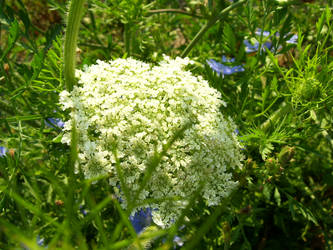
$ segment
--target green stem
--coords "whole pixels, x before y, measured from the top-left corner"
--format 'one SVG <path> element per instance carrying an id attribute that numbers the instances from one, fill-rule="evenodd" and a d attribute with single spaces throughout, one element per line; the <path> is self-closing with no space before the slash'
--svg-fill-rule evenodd
<path id="1" fill-rule="evenodd" d="M 72 0 L 70 3 L 69 8 L 66 31 L 65 35 L 64 54 L 64 73 L 66 88 L 68 91 L 72 91 L 75 84 L 75 64 L 76 54 L 77 40 L 81 17 L 83 12 L 83 7 L 85 0 Z M 68 228 L 67 233 L 65 236 L 66 243 L 67 242 L 71 241 L 75 235 L 80 235 L 80 229 L 74 216 L 76 207 L 74 198 L 76 182 L 74 171 L 78 153 L 78 132 L 76 128 L 76 124 L 74 119 L 72 119 L 71 143 L 70 148 L 70 153 L 68 165 L 68 191 L 65 203 L 66 205 L 67 218 L 66 219 L 66 224 Z"/>
<path id="2" fill-rule="evenodd" d="M 128 57 L 129 55 L 130 57 L 131 50 L 130 52 L 131 48 L 130 44 L 131 40 L 131 32 L 130 28 L 131 24 L 130 23 L 126 23 L 124 26 L 124 33 L 125 49 Z"/>
<path id="3" fill-rule="evenodd" d="M 212 16 L 210 20 L 203 26 L 190 43 L 185 49 L 181 55 L 181 57 L 186 57 L 194 46 L 198 42 L 208 29 L 218 22 L 223 16 L 235 8 L 246 2 L 248 0 L 241 0 L 229 6 L 221 11 L 218 15 L 214 16 Z"/>
<path id="4" fill-rule="evenodd" d="M 185 10 L 177 9 L 157 9 L 155 10 L 150 10 L 149 9 L 148 14 L 152 14 L 169 13 L 173 13 L 186 15 L 198 18 L 205 18 L 201 15 L 199 15 L 184 11 Z"/>
<path id="5" fill-rule="evenodd" d="M 208 23 L 203 26 L 190 43 L 185 49 L 182 53 L 181 56 L 182 57 L 186 57 L 192 49 L 194 46 L 201 38 L 210 27 L 214 25 L 214 22 L 209 21 Z"/>
<path id="6" fill-rule="evenodd" d="M 255 118 L 259 117 L 263 115 L 277 102 L 280 97 L 276 97 L 273 101 L 265 110 L 258 114 L 254 116 Z"/>
<path id="7" fill-rule="evenodd" d="M 65 36 L 64 53 L 64 73 L 66 88 L 69 92 L 72 90 L 75 83 L 75 64 L 76 52 L 77 40 L 80 22 L 83 10 L 83 5 L 86 0 L 72 0 L 70 3 L 69 11 L 68 15 L 66 32 Z"/>

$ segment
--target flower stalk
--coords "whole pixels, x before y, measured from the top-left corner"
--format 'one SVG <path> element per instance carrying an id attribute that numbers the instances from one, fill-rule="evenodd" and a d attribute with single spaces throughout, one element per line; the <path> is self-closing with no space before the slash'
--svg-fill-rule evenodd
<path id="1" fill-rule="evenodd" d="M 76 52 L 77 40 L 80 22 L 83 11 L 83 7 L 85 0 L 71 0 L 67 20 L 64 49 L 64 73 L 66 88 L 70 92 L 75 84 L 75 62 Z"/>
<path id="2" fill-rule="evenodd" d="M 83 11 L 83 7 L 85 0 L 70 0 L 65 36 L 64 53 L 64 71 L 65 83 L 67 91 L 71 92 L 73 88 L 76 83 L 75 76 L 75 67 L 77 40 L 80 22 L 82 15 Z M 74 173 L 75 163 L 77 160 L 78 150 L 77 152 L 78 144 L 78 132 L 76 128 L 76 122 L 73 118 L 72 125 L 70 151 L 70 157 L 68 167 L 68 190 L 66 202 L 67 212 L 67 228 L 77 228 L 77 222 L 74 215 L 74 208 L 75 210 L 74 201 L 74 191 L 75 177 Z M 73 236 L 71 233 L 65 236 L 68 242 Z M 68 232 L 72 232 L 69 229 Z"/>

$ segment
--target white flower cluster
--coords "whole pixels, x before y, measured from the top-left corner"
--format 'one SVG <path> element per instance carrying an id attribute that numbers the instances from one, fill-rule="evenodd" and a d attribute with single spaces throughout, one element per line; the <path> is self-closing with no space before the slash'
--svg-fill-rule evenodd
<path id="1" fill-rule="evenodd" d="M 97 64 L 87 67 L 82 71 L 77 71 L 78 83 L 71 93 L 64 91 L 60 94 L 60 102 L 64 110 L 71 107 L 71 118 L 75 120 L 79 136 L 79 163 L 87 179 L 104 173 L 110 175 L 110 183 L 116 190 L 120 183 L 116 170 L 115 147 L 128 189 L 134 193 L 138 189 L 148 164 L 156 152 L 161 152 L 164 145 L 186 124 L 192 124 L 170 147 L 153 174 L 146 187 L 139 196 L 140 201 L 150 198 L 163 201 L 149 205 L 153 210 L 153 221 L 159 225 L 167 226 L 177 218 L 189 197 L 196 191 L 201 182 L 205 183 L 201 195 L 208 205 L 217 205 L 238 184 L 232 180 L 231 170 L 237 166 L 241 166 L 242 157 L 232 121 L 221 114 L 220 107 L 225 104 L 220 98 L 219 92 L 209 86 L 207 81 L 184 70 L 185 66 L 192 62 L 188 59 L 177 58 L 173 60 L 166 56 L 158 66 L 152 66 L 146 63 L 132 59 L 119 59 L 109 62 L 97 61 Z M 65 123 L 62 143 L 70 143 L 71 120 Z M 126 199 L 122 191 L 118 191 L 125 207 Z M 162 200 L 166 197 L 179 197 L 178 201 Z"/>

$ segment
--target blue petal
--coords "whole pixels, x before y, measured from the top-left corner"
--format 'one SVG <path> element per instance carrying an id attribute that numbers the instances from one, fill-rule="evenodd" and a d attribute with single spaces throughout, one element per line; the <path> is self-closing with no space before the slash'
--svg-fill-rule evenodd
<path id="1" fill-rule="evenodd" d="M 244 71 L 244 69 L 241 65 L 233 66 L 228 66 L 221 63 L 219 63 L 212 59 L 208 59 L 210 60 L 207 60 L 208 65 L 212 68 L 212 70 L 216 72 L 218 75 L 222 74 L 222 76 L 227 75 L 234 74 L 232 73 L 240 72 Z M 222 62 L 229 62 L 227 63 L 234 62 L 235 60 L 235 58 L 228 59 L 228 58 L 223 55 L 222 58 Z"/>
<path id="2" fill-rule="evenodd" d="M 235 62 L 235 58 L 231 58 L 229 59 L 225 56 L 223 54 L 222 58 L 222 62 Z"/>
<path id="3" fill-rule="evenodd" d="M 258 51 L 259 45 L 259 44 L 257 41 L 253 46 L 248 40 L 244 40 L 243 42 L 245 46 L 245 51 L 248 53 L 250 53 Z"/>
<path id="4" fill-rule="evenodd" d="M 44 244 L 44 238 L 40 238 L 40 237 L 38 234 L 36 240 L 38 245 L 41 246 L 45 245 Z"/>
<path id="5" fill-rule="evenodd" d="M 244 68 L 240 65 L 236 65 L 238 66 L 229 66 L 231 67 L 225 66 L 224 72 L 222 72 L 226 75 L 235 74 L 233 73 L 242 72 L 244 71 Z"/>
<path id="6" fill-rule="evenodd" d="M 181 246 L 180 247 L 184 245 L 184 242 L 179 236 L 175 236 L 173 240 L 173 241 L 177 246 Z"/>
<path id="7" fill-rule="evenodd" d="M 141 209 L 134 214 L 134 215 L 129 218 L 137 234 L 141 233 L 142 231 L 152 223 L 152 210 L 149 208 L 145 208 L 147 209 Z"/>
<path id="8" fill-rule="evenodd" d="M 85 210 L 83 205 L 81 204 L 79 207 L 80 212 L 85 216 L 88 214 L 87 210 Z"/>
<path id="9" fill-rule="evenodd" d="M 48 127 L 54 128 L 58 127 L 59 128 L 63 128 L 64 126 L 64 122 L 59 118 L 47 118 L 47 122 L 46 120 L 45 123 Z"/>
<path id="10" fill-rule="evenodd" d="M 215 61 L 214 59 L 210 59 L 206 61 L 210 67 L 211 67 L 213 71 L 215 71 L 218 75 L 223 74 L 223 71 L 224 65 Z"/>
<path id="11" fill-rule="evenodd" d="M 264 47 L 266 47 L 270 50 L 272 46 L 272 42 L 267 41 L 267 42 L 264 43 Z"/>
<path id="12" fill-rule="evenodd" d="M 259 36 L 261 36 L 261 33 L 264 37 L 268 37 L 270 34 L 270 32 L 268 31 L 262 31 L 262 29 L 258 28 L 256 32 L 255 30 L 255 34 Z"/>
<path id="13" fill-rule="evenodd" d="M 245 51 L 248 53 L 250 53 L 258 51 L 259 47 L 259 42 L 256 42 L 253 46 L 248 40 L 244 40 L 243 42 L 245 46 Z M 268 41 L 266 42 L 262 45 L 261 50 L 265 51 L 265 47 L 269 49 L 270 50 L 272 46 L 272 43 Z"/>
<path id="14" fill-rule="evenodd" d="M 0 157 L 5 156 L 6 155 L 7 149 L 5 147 L 1 146 L 0 147 Z"/>
<path id="15" fill-rule="evenodd" d="M 288 38 L 290 39 L 286 41 L 286 43 L 291 44 L 297 44 L 298 42 L 298 36 L 299 35 L 295 34 L 290 38 Z"/>

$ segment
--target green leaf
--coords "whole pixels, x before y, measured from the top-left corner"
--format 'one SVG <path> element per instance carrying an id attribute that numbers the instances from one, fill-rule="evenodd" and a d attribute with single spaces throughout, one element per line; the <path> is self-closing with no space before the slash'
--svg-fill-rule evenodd
<path id="1" fill-rule="evenodd" d="M 274 197 L 277 204 L 279 207 L 281 204 L 281 198 L 280 193 L 277 187 L 275 187 L 274 192 Z"/>
<path id="2" fill-rule="evenodd" d="M 11 24 L 9 31 L 8 41 L 8 45 L 6 46 L 10 47 L 15 43 L 19 33 L 19 25 L 17 21 L 18 20 L 14 20 Z"/>
<path id="3" fill-rule="evenodd" d="M 223 34 L 223 40 L 225 41 L 227 48 L 229 48 L 230 51 L 233 55 L 236 49 L 236 38 L 231 27 L 228 23 L 224 23 Z"/>
<path id="4" fill-rule="evenodd" d="M 269 200 L 271 199 L 271 195 L 273 187 L 269 184 L 265 184 L 263 188 L 263 194 L 266 199 Z"/>
<path id="5" fill-rule="evenodd" d="M 259 150 L 263 160 L 266 160 L 268 156 L 274 149 L 274 147 L 272 143 L 267 143 L 263 145 L 260 145 Z"/>
<path id="6" fill-rule="evenodd" d="M 25 27 L 25 32 L 28 36 L 29 34 L 29 28 L 31 24 L 28 14 L 25 11 L 21 10 L 20 10 L 18 14 L 19 14 L 20 18 L 22 21 Z"/>
<path id="7" fill-rule="evenodd" d="M 326 17 L 326 12 L 323 12 L 321 16 L 316 24 L 317 36 L 316 35 L 317 39 L 320 39 L 320 34 L 324 24 Z"/>
<path id="8" fill-rule="evenodd" d="M 302 215 L 306 220 L 311 221 L 316 225 L 318 225 L 318 222 L 311 211 L 311 210 L 306 207 L 301 203 L 296 200 L 291 196 L 288 194 L 286 194 L 288 199 L 289 205 L 289 209 L 292 214 L 293 218 L 295 218 L 295 212 L 297 212 Z"/>
<path id="9" fill-rule="evenodd" d="M 61 133 L 51 141 L 54 143 L 60 143 L 63 136 L 63 133 Z"/>

